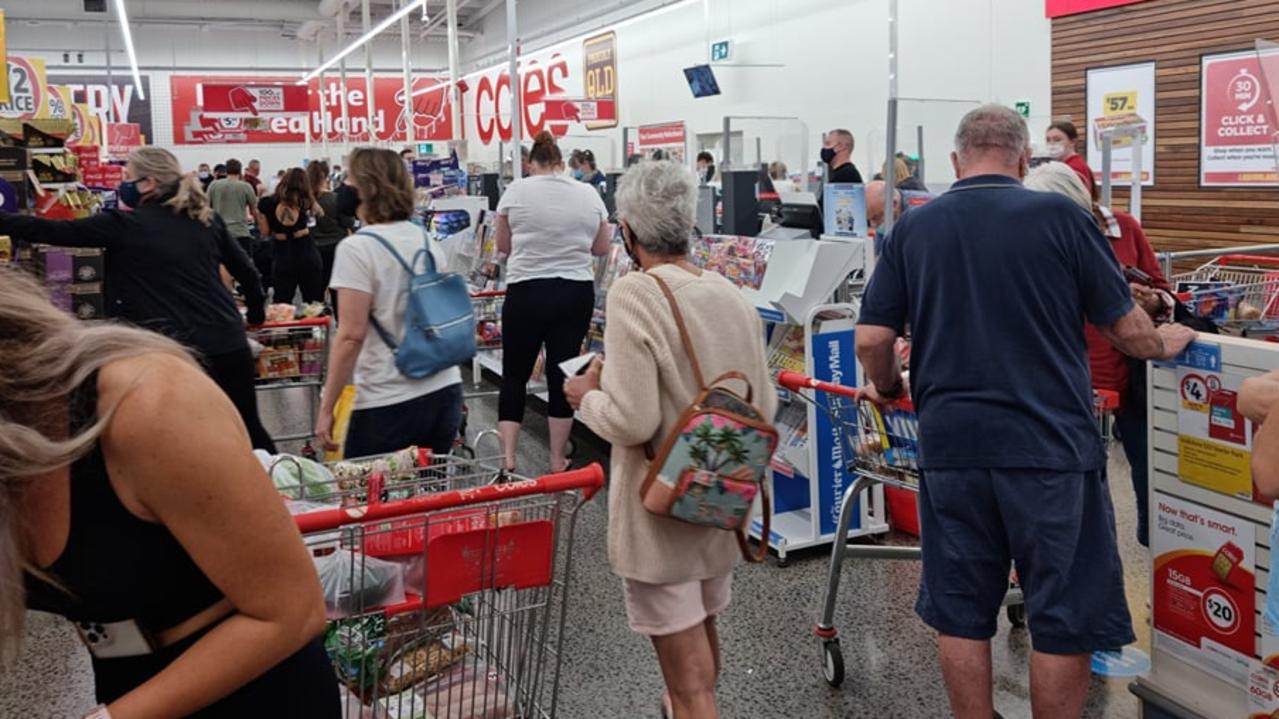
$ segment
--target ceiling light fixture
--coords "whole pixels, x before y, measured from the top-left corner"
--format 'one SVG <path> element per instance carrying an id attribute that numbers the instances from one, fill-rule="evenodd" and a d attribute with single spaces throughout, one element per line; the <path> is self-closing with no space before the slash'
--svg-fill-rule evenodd
<path id="1" fill-rule="evenodd" d="M 138 63 L 130 27 L 125 7 L 124 0 L 113 0 L 130 65 L 135 87 L 139 100 L 146 100 L 140 75 Z"/>
<path id="2" fill-rule="evenodd" d="M 322 64 L 299 80 L 296 84 L 304 85 L 379 34 L 420 6 L 425 8 L 426 0 L 413 0 L 386 18 Z"/>

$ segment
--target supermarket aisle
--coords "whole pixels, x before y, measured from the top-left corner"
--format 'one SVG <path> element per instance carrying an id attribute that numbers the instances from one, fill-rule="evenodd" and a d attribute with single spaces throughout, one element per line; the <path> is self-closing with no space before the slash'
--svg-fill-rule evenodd
<path id="1" fill-rule="evenodd" d="M 820 651 L 812 633 L 827 567 L 824 554 L 797 555 L 786 570 L 770 565 L 742 567 L 736 576 L 733 604 L 720 623 L 726 658 L 720 693 L 723 716 L 780 719 L 834 719 L 838 717 L 944 717 L 947 711 L 932 634 L 912 611 L 919 568 L 915 563 L 866 562 L 845 565 L 838 619 L 849 675 L 842 690 L 829 689 L 820 675 Z M 659 717 L 660 676 L 650 645 L 627 630 L 620 582 L 608 571 L 605 546 L 606 498 L 602 495 L 584 509 L 579 524 L 570 616 L 566 633 L 559 717 Z M 64 623 L 34 617 L 25 655 L 14 673 L 0 673 L 0 717 L 73 717 L 93 704 L 87 657 Z M 1116 446 L 1111 461 L 1112 486 L 1127 573 L 1127 590 L 1141 647 L 1149 649 L 1146 565 L 1133 537 L 1133 500 L 1125 463 Z M 1029 657 L 1028 636 L 1003 622 L 995 640 L 996 706 L 1009 719 L 1030 717 L 1026 668 Z M 1125 680 L 1094 679 L 1086 718 L 1135 719 L 1139 712 Z M 272 432 L 303 430 L 306 405 L 301 397 L 278 396 L 263 403 L 262 418 Z M 545 418 L 536 410 L 529 412 L 520 467 L 545 467 Z M 496 400 L 470 401 L 472 432 L 494 425 Z M 607 460 L 596 448 L 584 443 L 578 461 Z"/>

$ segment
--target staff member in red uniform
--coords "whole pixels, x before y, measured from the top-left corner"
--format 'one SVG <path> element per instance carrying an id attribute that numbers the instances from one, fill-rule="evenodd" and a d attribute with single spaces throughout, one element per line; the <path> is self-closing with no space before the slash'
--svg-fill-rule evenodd
<path id="1" fill-rule="evenodd" d="M 1073 168 L 1054 162 L 1037 167 L 1029 174 L 1024 183 L 1027 188 L 1066 195 L 1092 215 L 1102 233 L 1106 236 L 1120 265 L 1125 268 L 1136 268 L 1150 277 L 1150 285 L 1134 282 L 1130 284 L 1134 300 L 1157 323 L 1171 318 L 1173 303 L 1170 286 L 1138 220 L 1127 213 L 1095 204 L 1080 182 Z M 1131 469 L 1138 514 L 1137 539 L 1144 546 L 1148 546 L 1148 475 L 1146 401 L 1143 363 L 1133 362 L 1091 325 L 1086 325 L 1085 329 L 1093 387 L 1118 392 L 1121 404 L 1115 415 L 1115 425 Z"/>
<path id="2" fill-rule="evenodd" d="M 1088 191 L 1091 200 L 1095 202 L 1098 198 L 1095 174 L 1088 165 L 1086 159 L 1077 152 L 1078 131 L 1075 125 L 1068 121 L 1056 121 L 1048 127 L 1045 137 L 1050 155 L 1055 159 L 1069 166 L 1079 177 Z"/>

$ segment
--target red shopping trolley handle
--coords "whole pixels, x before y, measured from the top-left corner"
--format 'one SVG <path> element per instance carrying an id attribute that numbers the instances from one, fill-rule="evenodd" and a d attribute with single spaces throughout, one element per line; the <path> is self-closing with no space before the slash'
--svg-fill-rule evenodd
<path id="1" fill-rule="evenodd" d="M 503 297 L 507 294 L 505 290 L 494 290 L 492 291 L 486 291 L 471 293 L 471 299 L 481 299 Z"/>
<path id="2" fill-rule="evenodd" d="M 278 329 L 308 327 L 316 327 L 327 326 L 331 323 L 331 318 L 327 316 L 321 317 L 309 318 L 287 321 L 278 321 L 266 322 L 255 327 L 257 329 Z"/>
<path id="3" fill-rule="evenodd" d="M 1279 257 L 1263 255 L 1235 254 L 1221 255 L 1216 262 L 1220 266 L 1258 266 L 1279 268 Z"/>
<path id="4" fill-rule="evenodd" d="M 1119 408 L 1120 402 L 1119 394 L 1117 391 L 1093 388 L 1094 402 L 1096 409 L 1103 411 L 1113 411 Z"/>
<path id="5" fill-rule="evenodd" d="M 857 388 L 825 382 L 791 371 L 785 370 L 780 372 L 776 380 L 777 384 L 788 390 L 795 391 L 802 389 L 810 389 L 842 395 L 851 398 L 855 398 L 857 394 Z"/>
<path id="6" fill-rule="evenodd" d="M 801 389 L 808 389 L 835 394 L 857 400 L 858 388 L 822 381 L 791 371 L 781 371 L 778 376 L 776 382 L 779 386 L 792 391 L 797 391 Z M 886 406 L 913 412 L 914 408 L 910 397 L 904 396 L 887 402 Z"/>
<path id="7" fill-rule="evenodd" d="M 301 533 L 309 533 L 332 530 L 345 525 L 369 522 L 528 496 L 582 490 L 584 499 L 589 501 L 604 485 L 604 469 L 598 462 L 578 470 L 550 475 L 535 479 L 487 485 L 481 487 L 434 493 L 408 499 L 365 506 L 328 509 L 294 516 Z"/>

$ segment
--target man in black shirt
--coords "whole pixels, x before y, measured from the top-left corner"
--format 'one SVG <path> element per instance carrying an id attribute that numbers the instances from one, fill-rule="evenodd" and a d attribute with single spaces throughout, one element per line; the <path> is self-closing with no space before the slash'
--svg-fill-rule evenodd
<path id="1" fill-rule="evenodd" d="M 854 137 L 848 129 L 835 129 L 826 134 L 821 153 L 821 159 L 829 168 L 828 183 L 854 183 L 861 184 L 863 180 L 861 174 L 852 162 L 851 158 L 854 148 Z"/>

